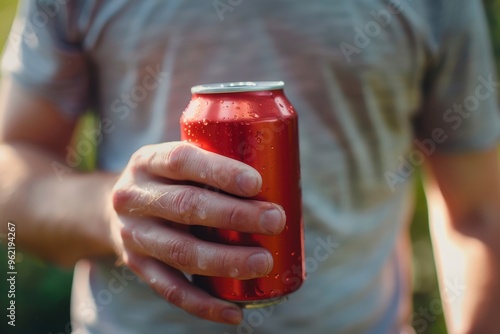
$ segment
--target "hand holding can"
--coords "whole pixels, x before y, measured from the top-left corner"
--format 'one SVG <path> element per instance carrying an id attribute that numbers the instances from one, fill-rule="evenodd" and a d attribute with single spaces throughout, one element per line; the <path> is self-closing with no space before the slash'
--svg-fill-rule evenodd
<path id="1" fill-rule="evenodd" d="M 119 260 L 125 264 L 147 284 L 168 302 L 194 315 L 208 320 L 233 324 L 239 323 L 242 318 L 241 308 L 233 303 L 214 297 L 193 284 L 184 274 L 233 277 L 243 280 L 266 276 L 274 267 L 272 254 L 261 247 L 231 246 L 202 240 L 189 233 L 189 226 L 198 225 L 219 229 L 232 229 L 251 234 L 276 235 L 284 229 L 285 215 L 266 217 L 264 225 L 258 222 L 271 210 L 275 210 L 277 205 L 247 198 L 258 194 L 262 185 L 262 178 L 256 170 L 243 163 L 205 150 L 185 142 L 168 142 L 143 147 L 133 154 L 129 162 L 117 180 L 110 195 L 113 205 L 109 217 L 111 234 Z M 220 191 L 216 192 L 209 189 L 218 187 Z"/>
<path id="2" fill-rule="evenodd" d="M 292 106 L 283 93 L 283 82 L 246 82 L 204 85 L 192 87 L 193 96 L 181 119 L 181 138 L 204 149 L 245 163 L 256 169 L 262 175 L 262 189 L 253 199 L 275 203 L 286 212 L 286 224 L 284 230 L 277 236 L 244 233 L 228 229 L 220 229 L 203 226 L 193 226 L 192 233 L 200 239 L 227 245 L 264 247 L 270 251 L 273 257 L 274 267 L 267 276 L 245 280 L 229 277 L 221 277 L 194 275 L 193 282 L 214 296 L 237 303 L 244 307 L 258 307 L 281 302 L 290 294 L 300 287 L 305 277 L 304 262 L 303 227 L 301 209 L 300 174 L 298 143 L 298 125 L 297 116 Z"/>

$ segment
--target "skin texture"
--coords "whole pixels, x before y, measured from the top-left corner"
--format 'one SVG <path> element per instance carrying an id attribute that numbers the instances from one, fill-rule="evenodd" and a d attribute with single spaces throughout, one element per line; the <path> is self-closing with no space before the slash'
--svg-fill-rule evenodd
<path id="1" fill-rule="evenodd" d="M 266 249 L 218 245 L 199 240 L 187 233 L 188 226 L 194 224 L 226 228 L 252 233 L 277 234 L 284 228 L 285 213 L 275 204 L 242 199 L 258 193 L 262 182 L 259 174 L 250 167 L 236 161 L 178 142 L 146 146 L 137 151 L 120 174 L 98 172 L 83 174 L 76 171 L 65 174 L 62 180 L 57 177 L 52 166 L 55 161 L 65 164 L 66 148 L 75 125 L 74 121 L 64 118 L 51 102 L 4 79 L 0 95 L 0 221 L 12 220 L 17 223 L 16 239 L 21 247 L 48 261 L 69 267 L 82 258 L 114 257 L 127 265 L 167 301 L 199 317 L 218 322 L 236 324 L 241 321 L 242 312 L 236 305 L 214 298 L 192 285 L 182 273 L 234 276 L 243 279 L 267 275 L 273 265 L 271 256 Z M 499 333 L 500 329 L 496 317 L 500 308 L 500 287 L 496 283 L 500 275 L 500 201 L 499 163 L 495 149 L 483 152 L 450 156 L 434 154 L 427 161 L 427 189 L 439 275 L 448 325 L 451 333 Z M 451 300 L 446 292 L 448 279 L 460 281 L 466 288 Z M 210 191 L 211 187 L 220 188 L 223 192 Z M 5 233 L 6 224 L 1 224 L 1 233 Z"/>

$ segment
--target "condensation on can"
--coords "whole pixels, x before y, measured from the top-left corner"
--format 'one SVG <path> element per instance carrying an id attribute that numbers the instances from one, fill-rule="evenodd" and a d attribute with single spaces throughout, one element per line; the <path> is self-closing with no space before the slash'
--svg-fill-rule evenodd
<path id="1" fill-rule="evenodd" d="M 281 205 L 285 211 L 287 218 L 284 230 L 278 236 L 268 236 L 200 226 L 193 226 L 191 232 L 200 239 L 229 245 L 258 246 L 268 249 L 273 256 L 274 264 L 272 272 L 265 277 L 246 280 L 242 280 L 226 277 L 214 277 L 193 275 L 193 282 L 214 296 L 237 303 L 243 307 L 252 308 L 276 304 L 286 300 L 287 296 L 301 286 L 305 278 L 303 224 L 302 220 L 298 131 L 298 119 L 295 110 L 283 92 L 284 83 L 280 81 L 241 82 L 201 85 L 192 87 L 192 98 L 181 118 L 181 139 L 192 143 L 202 148 L 243 162 L 253 167 L 261 174 L 263 182 L 261 192 L 251 199 L 271 202 Z"/>

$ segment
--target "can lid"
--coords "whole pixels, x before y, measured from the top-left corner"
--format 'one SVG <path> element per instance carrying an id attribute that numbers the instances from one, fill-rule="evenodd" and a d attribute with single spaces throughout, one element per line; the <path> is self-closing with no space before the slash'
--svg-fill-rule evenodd
<path id="1" fill-rule="evenodd" d="M 284 89 L 284 81 L 249 81 L 247 82 L 237 82 L 219 83 L 207 84 L 194 86 L 190 89 L 192 94 L 207 94 L 222 93 L 243 92 L 260 91 L 275 90 Z"/>

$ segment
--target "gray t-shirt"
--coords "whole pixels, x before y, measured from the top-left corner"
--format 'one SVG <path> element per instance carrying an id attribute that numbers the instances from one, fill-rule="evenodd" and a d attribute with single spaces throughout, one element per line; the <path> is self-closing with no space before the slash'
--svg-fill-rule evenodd
<path id="1" fill-rule="evenodd" d="M 72 306 L 74 333 L 402 333 L 409 316 L 408 250 L 404 238 L 413 206 L 411 180 L 414 168 L 422 163 L 422 154 L 414 150 L 415 144 L 425 152 L 462 152 L 490 147 L 498 141 L 500 130 L 495 71 L 483 11 L 480 0 L 383 0 L 317 1 L 218 0 L 214 1 L 43 0 L 22 2 L 3 60 L 3 71 L 28 89 L 53 101 L 67 117 L 76 117 L 89 108 L 98 112 L 102 121 L 98 152 L 99 168 L 110 171 L 121 171 L 134 151 L 145 144 L 179 140 L 179 118 L 190 97 L 190 86 L 202 83 L 259 80 L 285 80 L 287 95 L 299 113 L 302 180 L 308 278 L 303 287 L 280 306 L 247 311 L 242 326 L 231 327 L 200 320 L 168 304 L 128 271 L 105 261 L 81 261 L 75 271 Z"/>

